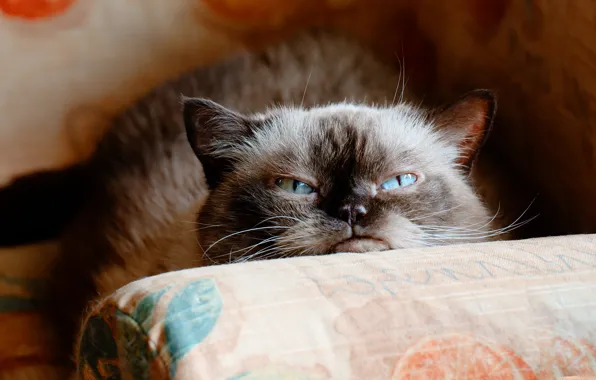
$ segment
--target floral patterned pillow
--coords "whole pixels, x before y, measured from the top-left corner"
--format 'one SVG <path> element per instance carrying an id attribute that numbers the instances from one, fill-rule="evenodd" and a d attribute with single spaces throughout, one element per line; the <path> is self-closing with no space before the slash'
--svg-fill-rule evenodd
<path id="1" fill-rule="evenodd" d="M 596 304 L 592 299 L 596 285 L 596 235 L 401 250 L 363 255 L 348 254 L 278 260 L 193 269 L 155 276 L 132 283 L 110 296 L 90 312 L 79 342 L 78 357 L 79 373 L 84 380 L 119 378 L 127 374 L 136 379 L 320 379 L 553 379 L 568 376 L 596 376 Z"/>

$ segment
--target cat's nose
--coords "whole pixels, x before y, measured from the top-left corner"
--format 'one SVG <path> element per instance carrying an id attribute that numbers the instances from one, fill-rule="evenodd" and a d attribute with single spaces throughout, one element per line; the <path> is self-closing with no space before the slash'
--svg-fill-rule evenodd
<path id="1" fill-rule="evenodd" d="M 338 215 L 340 219 L 346 222 L 351 226 L 359 221 L 367 214 L 367 210 L 364 205 L 358 204 L 347 204 L 340 207 Z"/>

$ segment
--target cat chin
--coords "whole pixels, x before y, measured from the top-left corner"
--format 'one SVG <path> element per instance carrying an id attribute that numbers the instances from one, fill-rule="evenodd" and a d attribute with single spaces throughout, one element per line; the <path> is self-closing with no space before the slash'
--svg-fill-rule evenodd
<path id="1" fill-rule="evenodd" d="M 391 249 L 390 245 L 386 242 L 381 240 L 369 238 L 354 238 L 340 243 L 333 248 L 333 252 L 338 253 L 345 253 L 349 252 L 354 253 L 375 252 L 388 250 Z"/>

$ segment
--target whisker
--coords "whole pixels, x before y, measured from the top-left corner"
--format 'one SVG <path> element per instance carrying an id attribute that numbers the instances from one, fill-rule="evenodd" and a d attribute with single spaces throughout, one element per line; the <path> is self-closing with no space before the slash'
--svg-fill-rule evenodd
<path id="1" fill-rule="evenodd" d="M 231 250 L 229 254 L 230 256 L 235 253 L 245 251 L 248 253 L 253 249 L 260 245 L 265 244 L 266 244 L 272 241 L 279 240 L 279 237 L 275 236 L 268 238 L 260 241 L 260 242 L 254 244 L 247 247 L 235 250 Z"/>
<path id="2" fill-rule="evenodd" d="M 391 105 L 395 105 L 396 97 L 397 99 L 397 94 L 399 90 L 401 78 L 401 73 L 399 78 L 398 76 L 398 78 L 396 86 L 394 93 L 393 99 L 392 100 Z"/>
<path id="3" fill-rule="evenodd" d="M 274 245 L 274 246 L 264 248 L 250 255 L 242 257 L 241 256 L 242 260 L 241 262 L 245 262 L 249 261 L 258 256 L 261 255 L 261 257 L 266 256 L 263 254 L 268 253 L 272 253 L 274 254 L 278 252 L 279 248 L 279 247 Z"/>
<path id="4" fill-rule="evenodd" d="M 256 226 L 253 227 L 256 227 L 268 221 L 276 219 L 287 219 L 295 221 L 299 223 L 304 223 L 303 221 L 297 218 L 289 216 L 274 216 L 265 219 L 254 225 Z"/>
<path id="5" fill-rule="evenodd" d="M 276 251 L 272 254 L 280 254 L 286 252 L 290 252 L 302 249 L 309 248 L 309 246 L 302 243 L 305 239 L 307 239 L 312 236 L 308 234 L 297 234 L 295 235 L 287 236 L 283 236 L 281 240 L 278 242 L 271 248 Z"/>
<path id="6" fill-rule="evenodd" d="M 264 230 L 273 229 L 287 229 L 291 227 L 281 226 L 266 226 L 264 227 L 252 228 L 232 233 L 225 236 L 215 242 L 208 247 L 204 252 L 205 253 L 206 253 L 214 246 L 220 242 L 234 236 L 245 233 Z"/>
<path id="7" fill-rule="evenodd" d="M 307 90 L 311 77 L 313 71 L 312 68 L 311 69 L 308 76 L 304 91 L 302 97 L 300 106 L 302 109 L 304 102 Z"/>
<path id="8" fill-rule="evenodd" d="M 500 211 L 500 204 L 495 214 L 486 222 L 478 228 L 470 228 L 484 222 L 479 220 L 479 222 L 462 226 L 447 226 L 419 225 L 419 227 L 424 229 L 447 230 L 454 230 L 483 233 L 486 233 L 486 231 L 481 229 L 487 226 L 494 222 L 498 215 Z"/>
<path id="9" fill-rule="evenodd" d="M 423 215 L 423 216 L 415 218 L 410 218 L 409 220 L 413 222 L 429 218 L 430 217 L 446 213 L 454 210 L 463 206 L 460 204 L 453 207 L 435 212 Z"/>
<path id="10" fill-rule="evenodd" d="M 505 227 L 498 229 L 493 230 L 489 230 L 483 233 L 482 232 L 451 234 L 435 234 L 437 233 L 427 234 L 423 233 L 427 239 L 429 238 L 431 239 L 438 238 L 450 240 L 477 240 L 484 239 L 497 236 L 508 233 L 529 223 L 539 216 L 537 215 L 529 219 L 518 223 L 513 223 Z"/>
<path id="11" fill-rule="evenodd" d="M 273 251 L 277 251 L 288 245 L 304 239 L 309 237 L 309 235 L 302 234 L 298 235 L 292 235 L 289 237 L 281 235 L 282 236 L 277 236 L 273 239 L 271 238 L 251 246 L 249 251 L 239 257 L 239 259 L 243 258 L 247 261 L 259 255 L 261 255 L 265 252 L 270 250 Z M 274 245 L 270 247 L 266 247 L 252 254 L 248 255 L 247 254 L 258 245 L 264 244 L 276 240 L 279 242 L 274 243 Z M 293 244 L 293 246 L 289 249 L 296 249 L 300 247 L 300 245 Z"/>

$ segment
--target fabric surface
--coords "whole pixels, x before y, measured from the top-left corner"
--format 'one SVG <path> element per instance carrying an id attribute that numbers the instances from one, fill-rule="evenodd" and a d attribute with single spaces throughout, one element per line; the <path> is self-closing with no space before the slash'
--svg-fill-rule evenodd
<path id="1" fill-rule="evenodd" d="M 3 123 L 0 129 L 0 185 L 4 185 L 15 176 L 32 171 L 59 167 L 79 161 L 90 153 L 113 115 L 161 82 L 183 71 L 210 61 L 238 48 L 238 43 L 196 15 L 203 7 L 201 0 L 164 1 L 160 0 L 128 1 L 110 0 L 0 0 L 0 65 L 0 112 L 3 116 Z"/>
<path id="2" fill-rule="evenodd" d="M 350 254 L 299 258 L 187 270 L 152 277 L 128 285 L 107 298 L 90 313 L 80 338 L 79 369 L 83 379 L 133 378 L 138 379 L 408 379 L 414 378 L 553 379 L 565 376 L 596 376 L 596 235 L 414 249 L 358 255 Z"/>
<path id="3" fill-rule="evenodd" d="M 56 246 L 52 244 L 40 244 L 14 249 L 0 249 L 0 380 L 33 380 L 38 379 L 42 380 L 65 379 L 65 369 L 58 366 L 53 366 L 59 356 L 55 349 L 56 337 L 52 328 L 40 311 L 40 301 L 42 300 L 48 268 L 57 253 Z"/>
<path id="4" fill-rule="evenodd" d="M 336 10 L 342 10 L 353 1 L 288 0 L 284 1 L 257 0 L 243 1 L 183 0 L 170 1 L 156 0 L 131 1 L 113 0 L 0 0 L 0 70 L 0 113 L 4 119 L 0 131 L 0 185 L 4 185 L 17 176 L 38 170 L 59 168 L 81 160 L 90 154 L 112 117 L 154 87 L 186 70 L 213 62 L 243 48 L 262 44 L 280 38 L 282 33 L 294 26 L 311 24 L 308 11 L 316 10 L 323 19 Z"/>

